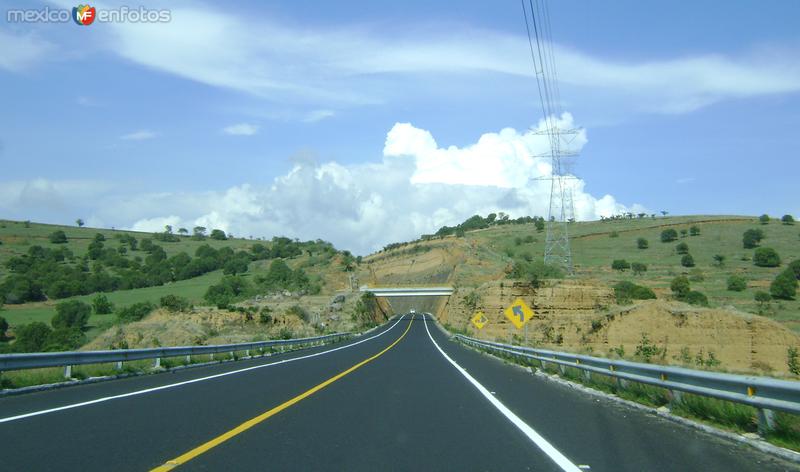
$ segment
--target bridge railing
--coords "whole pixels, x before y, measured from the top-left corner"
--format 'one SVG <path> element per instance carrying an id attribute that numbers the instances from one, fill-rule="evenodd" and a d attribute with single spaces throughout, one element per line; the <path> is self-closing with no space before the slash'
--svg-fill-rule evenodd
<path id="1" fill-rule="evenodd" d="M 7 354 L 0 355 L 0 372 L 51 367 L 64 367 L 65 378 L 71 378 L 72 366 L 94 364 L 115 363 L 118 370 L 122 369 L 123 362 L 152 359 L 156 368 L 160 367 L 162 358 L 185 357 L 187 362 L 191 362 L 191 356 L 210 355 L 221 353 L 229 353 L 232 357 L 237 352 L 244 352 L 248 358 L 253 350 L 263 353 L 265 349 L 272 348 L 293 349 L 338 341 L 351 337 L 352 333 L 347 332 L 304 338 L 273 340 L 244 343 L 196 346 L 162 347 L 158 348 L 80 351 Z"/>
<path id="2" fill-rule="evenodd" d="M 774 428 L 773 411 L 777 410 L 800 415 L 800 382 L 790 381 L 764 377 L 711 372 L 677 367 L 610 359 L 506 344 L 481 340 L 455 333 L 454 338 L 467 345 L 499 354 L 538 360 L 544 369 L 549 362 L 558 365 L 562 373 L 569 367 L 581 370 L 588 379 L 593 372 L 615 378 L 622 383 L 630 381 L 664 388 L 670 390 L 673 402 L 681 402 L 681 392 L 694 394 L 757 407 L 759 422 L 759 431 L 763 433 Z"/>

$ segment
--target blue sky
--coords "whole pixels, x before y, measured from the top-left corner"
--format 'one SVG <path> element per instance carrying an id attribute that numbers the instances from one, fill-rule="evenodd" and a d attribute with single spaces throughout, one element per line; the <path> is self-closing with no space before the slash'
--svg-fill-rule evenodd
<path id="1" fill-rule="evenodd" d="M 50 3 L 16 1 L 5 5 L 0 26 L 0 163 L 0 217 L 69 223 L 80 217 L 95 225 L 153 230 L 165 225 L 221 227 L 238 235 L 320 237 L 361 253 L 460 221 L 476 212 L 505 211 L 514 215 L 546 213 L 546 161 L 529 156 L 547 149 L 541 138 L 525 133 L 542 119 L 519 2 L 275 2 L 146 2 L 144 8 L 170 8 L 170 23 L 19 24 L 6 22 L 6 8 L 70 8 L 75 5 L 59 0 Z M 800 172 L 794 150 L 800 113 L 800 3 L 791 1 L 663 3 L 562 1 L 549 4 L 565 124 L 585 129 L 573 170 L 580 180 L 573 192 L 581 220 L 627 210 L 681 214 L 800 214 L 796 177 Z M 125 3 L 108 2 L 92 6 L 109 10 Z"/>

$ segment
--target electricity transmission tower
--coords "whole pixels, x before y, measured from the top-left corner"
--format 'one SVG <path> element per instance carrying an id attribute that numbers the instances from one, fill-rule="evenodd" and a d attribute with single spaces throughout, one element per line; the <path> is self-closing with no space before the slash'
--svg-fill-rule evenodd
<path id="1" fill-rule="evenodd" d="M 543 179 L 550 180 L 551 185 L 546 232 L 544 263 L 561 267 L 569 274 L 573 274 L 573 268 L 569 237 L 569 223 L 574 221 L 574 206 L 572 190 L 573 176 L 565 170 L 563 158 L 576 155 L 567 148 L 579 131 L 575 129 L 560 129 L 558 119 L 561 115 L 560 94 L 551 36 L 551 28 L 547 0 L 526 0 L 521 0 L 532 61 L 536 77 L 544 124 L 535 134 L 547 135 L 550 151 L 542 157 L 550 157 L 552 169 L 550 176 Z"/>

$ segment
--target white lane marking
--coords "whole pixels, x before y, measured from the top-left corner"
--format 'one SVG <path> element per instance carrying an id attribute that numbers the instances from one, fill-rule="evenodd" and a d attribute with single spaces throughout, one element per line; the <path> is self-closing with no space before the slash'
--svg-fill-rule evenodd
<path id="1" fill-rule="evenodd" d="M 433 338 L 427 324 L 427 317 L 423 315 L 424 324 L 429 337 L 432 342 L 437 349 L 444 357 L 449 362 L 496 408 L 534 443 L 538 447 L 546 454 L 565 472 L 582 472 L 581 469 L 574 464 L 559 451 L 527 424 L 497 399 L 481 384 L 444 352 Z"/>
<path id="2" fill-rule="evenodd" d="M 87 401 L 23 414 L 4 418 L 0 418 L 0 423 L 5 423 L 32 417 L 109 401 L 112 400 L 145 394 L 167 389 L 235 374 L 262 368 L 283 364 L 327 354 L 340 350 L 352 347 L 362 343 L 379 337 L 393 329 L 404 317 L 404 314 L 389 328 L 376 335 L 358 341 L 354 343 L 307 355 L 266 364 L 244 368 L 232 371 L 189 380 L 111 396 L 103 397 Z"/>

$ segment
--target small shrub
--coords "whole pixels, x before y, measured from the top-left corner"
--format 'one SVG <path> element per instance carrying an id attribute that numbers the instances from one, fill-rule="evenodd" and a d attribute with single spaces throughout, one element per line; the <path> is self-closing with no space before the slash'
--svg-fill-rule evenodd
<path id="1" fill-rule="evenodd" d="M 692 290 L 687 293 L 688 294 L 684 297 L 684 301 L 692 305 L 704 306 L 708 306 L 708 300 L 706 296 L 701 292 Z"/>
<path id="2" fill-rule="evenodd" d="M 279 338 L 282 339 L 286 340 L 291 339 L 294 337 L 294 333 L 287 327 L 283 327 L 279 332 Z"/>
<path id="3" fill-rule="evenodd" d="M 677 254 L 688 254 L 689 252 L 689 248 L 687 243 L 683 242 L 682 242 L 678 244 L 677 244 L 675 249 Z"/>
<path id="4" fill-rule="evenodd" d="M 638 262 L 635 262 L 631 263 L 631 268 L 634 274 L 636 275 L 640 275 L 647 271 L 648 267 L 646 264 Z"/>
<path id="5" fill-rule="evenodd" d="M 611 266 L 613 270 L 623 271 L 630 268 L 631 267 L 629 263 L 625 260 L 623 259 L 617 259 L 612 262 L 612 266 Z"/>
<path id="6" fill-rule="evenodd" d="M 666 243 L 671 242 L 678 239 L 678 234 L 676 230 L 674 229 L 666 229 L 661 232 L 661 237 L 660 235 L 661 242 Z"/>
<path id="7" fill-rule="evenodd" d="M 640 249 L 648 249 L 649 245 L 649 243 L 647 239 L 641 237 L 637 239 L 637 248 Z"/>
<path id="8" fill-rule="evenodd" d="M 701 232 L 699 227 L 695 225 L 694 225 L 690 227 L 689 232 L 690 236 L 696 236 L 700 235 L 700 231 Z"/>
<path id="9" fill-rule="evenodd" d="M 745 278 L 741 276 L 735 274 L 728 277 L 727 282 L 727 290 L 739 292 L 744 291 L 747 287 L 747 282 Z"/>
<path id="10" fill-rule="evenodd" d="M 155 307 L 151 302 L 138 302 L 121 309 L 117 312 L 117 316 L 120 321 L 124 323 L 127 323 L 141 320 L 152 311 Z"/>
<path id="11" fill-rule="evenodd" d="M 754 295 L 754 300 L 759 303 L 759 306 L 763 308 L 765 304 L 768 304 L 772 299 L 771 295 L 769 293 L 762 291 L 757 291 Z"/>
<path id="12" fill-rule="evenodd" d="M 795 375 L 800 375 L 800 361 L 798 358 L 798 349 L 795 347 L 789 347 L 787 353 L 787 362 L 788 368 L 791 373 Z"/>
<path id="13" fill-rule="evenodd" d="M 760 223 L 760 224 L 765 225 L 769 224 L 770 220 L 770 218 L 767 214 L 763 214 L 758 218 Z"/>
<path id="14" fill-rule="evenodd" d="M 763 267 L 777 267 L 781 264 L 780 258 L 778 254 L 774 249 L 767 247 L 761 247 L 756 249 L 753 257 L 753 261 L 756 266 Z"/>
<path id="15" fill-rule="evenodd" d="M 747 229 L 743 234 L 743 247 L 746 249 L 751 249 L 757 247 L 760 242 L 765 236 L 762 230 L 758 229 Z"/>
<path id="16" fill-rule="evenodd" d="M 686 229 L 681 229 L 680 232 L 681 237 L 684 238 L 687 236 L 688 232 L 688 230 Z"/>
<path id="17" fill-rule="evenodd" d="M 68 242 L 66 234 L 62 230 L 58 230 L 51 233 L 48 237 L 50 242 L 54 244 L 63 244 Z"/>
<path id="18" fill-rule="evenodd" d="M 800 259 L 794 261 L 788 265 L 788 269 L 792 271 L 797 279 L 800 279 Z"/>
<path id="19" fill-rule="evenodd" d="M 657 356 L 662 356 L 665 352 L 665 348 L 660 348 L 651 342 L 646 334 L 642 332 L 642 337 L 639 343 L 636 347 L 635 356 L 641 358 L 645 363 L 650 363 L 652 359 Z"/>
<path id="20" fill-rule="evenodd" d="M 681 265 L 685 267 L 694 267 L 695 263 L 693 257 L 689 254 L 685 254 L 681 259 Z"/>
<path id="21" fill-rule="evenodd" d="M 305 322 L 310 322 L 310 315 L 308 311 L 298 305 L 292 305 L 286 312 L 287 315 L 295 316 Z"/>
<path id="22" fill-rule="evenodd" d="M 703 282 L 705 279 L 704 273 L 699 268 L 695 268 L 690 272 L 689 279 L 692 282 Z"/>
<path id="23" fill-rule="evenodd" d="M 272 323 L 273 319 L 272 314 L 272 310 L 269 306 L 265 306 L 261 308 L 259 315 L 259 322 L 263 324 L 267 324 Z"/>
<path id="24" fill-rule="evenodd" d="M 795 220 L 794 219 L 792 215 L 787 215 L 789 214 L 785 215 L 781 218 L 782 224 L 787 225 L 794 225 Z"/>
<path id="25" fill-rule="evenodd" d="M 190 301 L 186 298 L 172 294 L 168 294 L 160 298 L 159 302 L 161 307 L 166 309 L 169 311 L 174 313 L 179 312 L 185 312 L 191 309 L 192 305 Z"/>
<path id="26" fill-rule="evenodd" d="M 108 299 L 105 294 L 97 294 L 92 300 L 92 304 L 95 314 L 101 315 L 102 314 L 109 314 L 113 312 L 114 305 Z"/>
<path id="27" fill-rule="evenodd" d="M 724 262 L 726 258 L 724 255 L 716 254 L 713 257 L 714 261 L 714 265 L 718 267 L 722 267 L 724 266 Z"/>
<path id="28" fill-rule="evenodd" d="M 674 295 L 677 299 L 681 299 L 685 297 L 690 291 L 690 282 L 686 276 L 676 276 L 671 282 L 670 288 Z"/>
<path id="29" fill-rule="evenodd" d="M 609 234 L 610 239 L 611 238 L 618 238 L 619 236 L 618 232 L 615 230 Z"/>
<path id="30" fill-rule="evenodd" d="M 621 304 L 629 302 L 631 300 L 657 299 L 655 293 L 649 288 L 626 281 L 621 281 L 614 285 L 614 291 L 617 302 Z"/>

